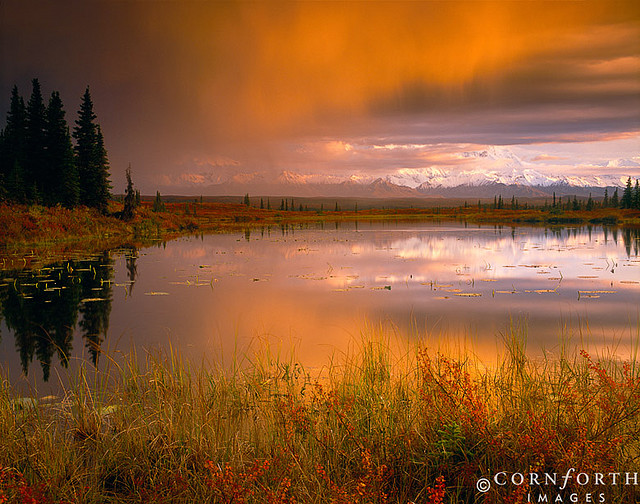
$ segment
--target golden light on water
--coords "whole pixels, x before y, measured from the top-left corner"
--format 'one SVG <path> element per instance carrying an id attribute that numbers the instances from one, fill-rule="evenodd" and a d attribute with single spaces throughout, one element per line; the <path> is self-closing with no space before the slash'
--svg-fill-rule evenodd
<path id="1" fill-rule="evenodd" d="M 253 349 L 267 341 L 284 356 L 293 350 L 302 361 L 312 366 L 323 365 L 332 354 L 341 354 L 371 337 L 388 337 L 399 351 L 403 345 L 428 344 L 432 350 L 463 355 L 466 350 L 490 364 L 502 350 L 511 324 L 522 326 L 520 337 L 528 331 L 527 351 L 533 356 L 558 349 L 563 337 L 596 351 L 613 346 L 623 356 L 634 342 L 628 331 L 636 307 L 631 300 L 640 286 L 640 264 L 628 238 L 598 229 L 552 230 L 522 228 L 515 230 L 439 225 L 378 225 L 362 222 L 357 231 L 351 226 L 336 231 L 304 230 L 283 234 L 278 230 L 252 233 L 249 241 L 238 236 L 210 236 L 204 240 L 169 244 L 166 250 L 154 252 L 155 262 L 147 262 L 140 283 L 170 277 L 168 287 L 161 279 L 155 288 L 171 291 L 168 297 L 149 299 L 174 338 L 191 341 L 198 355 L 220 349 L 224 354 Z M 162 309 L 176 304 L 183 306 L 180 310 Z"/>

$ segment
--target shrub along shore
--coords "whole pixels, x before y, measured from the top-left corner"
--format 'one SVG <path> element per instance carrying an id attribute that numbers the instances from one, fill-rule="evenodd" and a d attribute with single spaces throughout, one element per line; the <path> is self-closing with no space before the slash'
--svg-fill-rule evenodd
<path id="1" fill-rule="evenodd" d="M 160 211 L 154 211 L 154 203 L 142 201 L 135 209 L 133 218 L 127 220 L 121 219 L 123 204 L 111 200 L 106 213 L 87 207 L 65 208 L 60 206 L 52 207 L 0 203 L 0 255 L 5 261 L 0 263 L 0 268 L 7 268 L 7 260 L 29 261 L 37 255 L 40 260 L 64 258 L 67 253 L 80 251 L 93 252 L 125 246 L 142 246 L 190 234 L 237 231 L 266 226 L 300 225 L 323 222 L 360 221 L 429 221 L 454 220 L 472 223 L 519 226 L 526 225 L 569 225 L 594 224 L 640 226 L 640 211 L 615 208 L 603 208 L 592 210 L 565 210 L 537 208 L 496 208 L 460 207 L 417 209 L 382 209 L 318 211 L 314 210 L 282 211 L 229 203 L 195 202 L 163 203 Z"/>
<path id="2" fill-rule="evenodd" d="M 98 373 L 90 364 L 78 371 L 62 398 L 17 397 L 5 381 L 0 388 L 0 501 L 40 503 L 157 502 L 268 503 L 456 503 L 601 502 L 627 504 L 640 498 L 640 364 L 635 357 L 622 361 L 606 355 L 597 356 L 562 345 L 556 357 L 533 361 L 526 355 L 526 327 L 517 326 L 505 336 L 505 353 L 489 367 L 470 356 L 448 356 L 427 340 L 398 352 L 384 329 L 368 329 L 351 353 L 333 360 L 320 372 L 307 370 L 294 359 L 277 358 L 266 346 L 223 370 L 191 366 L 174 354 L 147 356 L 146 365 L 138 365 L 136 358 L 121 364 L 102 356 L 104 370 Z"/>

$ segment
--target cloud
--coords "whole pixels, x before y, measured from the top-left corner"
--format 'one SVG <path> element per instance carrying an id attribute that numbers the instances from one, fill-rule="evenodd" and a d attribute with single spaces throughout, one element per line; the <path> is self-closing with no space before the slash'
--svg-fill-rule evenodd
<path id="1" fill-rule="evenodd" d="M 338 140 L 335 140 L 324 143 L 324 147 L 329 154 L 336 155 L 341 155 L 349 152 L 353 150 L 354 148 L 350 143 Z"/>
<path id="2" fill-rule="evenodd" d="M 530 161 L 532 162 L 545 161 L 554 161 L 565 160 L 569 159 L 567 157 L 550 155 L 548 154 L 539 154 L 531 159 Z"/>
<path id="3" fill-rule="evenodd" d="M 640 9 L 636 1 L 532 2 L 136 2 L 102 2 L 7 0 L 0 3 L 0 95 L 0 107 L 7 107 L 10 88 L 15 83 L 28 95 L 30 77 L 40 77 L 46 89 L 59 89 L 70 112 L 76 108 L 85 85 L 90 84 L 114 172 L 121 173 L 130 161 L 139 180 L 151 186 L 157 173 L 201 173 L 183 166 L 184 159 L 216 157 L 212 153 L 238 161 L 239 165 L 212 165 L 210 169 L 278 171 L 305 158 L 312 170 L 333 169 L 379 170 L 378 157 L 372 153 L 372 145 L 434 145 L 440 143 L 515 144 L 596 139 L 640 130 L 640 82 L 639 73 Z M 427 164 L 429 160 L 397 155 L 384 158 L 394 167 Z M 315 156 L 289 151 L 290 145 L 313 145 Z M 396 149 L 421 152 L 417 146 Z"/>

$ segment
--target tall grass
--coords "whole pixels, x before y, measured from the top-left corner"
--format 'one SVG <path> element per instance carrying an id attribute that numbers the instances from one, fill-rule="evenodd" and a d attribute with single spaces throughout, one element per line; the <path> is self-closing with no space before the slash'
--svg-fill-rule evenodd
<path id="1" fill-rule="evenodd" d="M 448 355 L 426 342 L 399 351 L 382 328 L 370 328 L 354 348 L 314 375 L 292 357 L 285 358 L 264 347 L 241 363 L 221 369 L 191 366 L 174 351 L 148 356 L 142 367 L 135 356 L 122 365 L 114 362 L 109 377 L 89 366 L 82 367 L 62 399 L 50 400 L 17 398 L 5 380 L 0 388 L 0 502 L 83 502 L 344 503 L 537 502 L 537 495 L 546 492 L 551 503 L 560 496 L 563 502 L 597 502 L 601 492 L 608 503 L 637 502 L 639 486 L 622 484 L 626 473 L 639 472 L 640 440 L 640 370 L 635 354 L 625 361 L 604 356 L 597 357 L 566 345 L 558 357 L 532 361 L 525 351 L 527 326 L 515 324 L 505 336 L 505 354 L 491 367 L 468 355 Z M 539 486 L 508 480 L 512 474 L 558 474 L 556 485 Z M 484 494 L 475 488 L 479 478 L 489 478 L 493 486 Z M 573 469 L 573 476 L 562 489 L 561 476 Z M 622 472 L 615 486 L 608 474 Z M 590 476 L 588 484 L 576 477 L 580 472 Z M 602 485 L 595 478 L 602 473 Z"/>

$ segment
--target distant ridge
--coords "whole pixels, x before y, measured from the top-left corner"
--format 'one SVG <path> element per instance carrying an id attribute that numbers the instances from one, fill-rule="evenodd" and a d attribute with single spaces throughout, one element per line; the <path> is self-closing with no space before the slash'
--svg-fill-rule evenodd
<path id="1" fill-rule="evenodd" d="M 388 198 L 490 198 L 496 195 L 522 197 L 544 197 L 573 195 L 586 197 L 590 194 L 594 197 L 603 197 L 606 188 L 611 196 L 616 187 L 621 188 L 621 183 L 610 183 L 606 185 L 596 185 L 598 181 L 591 181 L 592 185 L 581 179 L 576 183 L 564 178 L 560 182 L 549 181 L 545 184 L 515 183 L 487 180 L 477 180 L 473 183 L 464 183 L 456 185 L 434 184 L 430 182 L 424 182 L 415 187 L 395 183 L 396 177 L 377 178 L 371 181 L 356 181 L 349 179 L 333 182 L 309 182 L 304 180 L 303 176 L 293 178 L 289 172 L 286 178 L 281 177 L 269 178 L 257 174 L 253 176 L 244 174 L 222 183 L 209 185 L 200 189 L 203 194 L 216 195 L 240 195 L 245 193 L 267 195 L 283 195 L 311 197 L 320 196 Z"/>
<path id="2" fill-rule="evenodd" d="M 616 188 L 623 188 L 628 176 L 623 171 L 637 171 L 640 164 L 636 159 L 618 159 L 601 166 L 606 174 L 592 175 L 567 175 L 542 173 L 534 162 L 523 161 L 506 147 L 493 147 L 483 150 L 458 153 L 458 158 L 464 163 L 474 163 L 466 169 L 451 169 L 444 167 L 406 168 L 390 169 L 387 175 L 360 173 L 343 174 L 303 173 L 287 170 L 274 173 L 262 172 L 239 172 L 234 165 L 233 172 L 225 174 L 217 171 L 187 175 L 186 180 L 194 179 L 201 182 L 184 187 L 174 186 L 167 189 L 172 192 L 207 194 L 214 196 L 253 194 L 316 197 L 427 198 L 492 198 L 497 195 L 536 198 L 568 195 L 602 197 L 607 188 L 611 196 Z"/>

